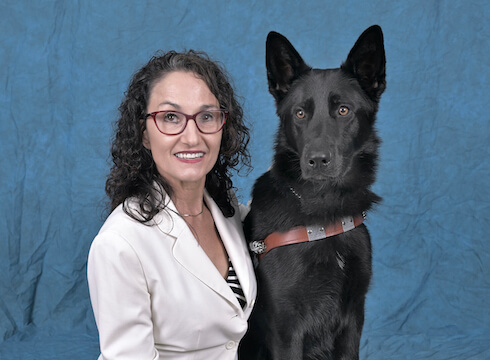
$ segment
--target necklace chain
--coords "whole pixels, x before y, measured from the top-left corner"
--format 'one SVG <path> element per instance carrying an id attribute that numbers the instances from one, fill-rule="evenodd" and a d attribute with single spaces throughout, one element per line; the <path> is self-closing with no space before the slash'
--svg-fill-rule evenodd
<path id="1" fill-rule="evenodd" d="M 196 217 L 202 214 L 204 209 L 204 205 L 203 203 L 201 211 L 197 214 L 182 214 L 178 213 L 183 217 Z"/>
<path id="2" fill-rule="evenodd" d="M 293 187 L 289 187 L 290 191 L 299 199 L 303 198 L 301 196 L 301 195 L 296 192 Z"/>

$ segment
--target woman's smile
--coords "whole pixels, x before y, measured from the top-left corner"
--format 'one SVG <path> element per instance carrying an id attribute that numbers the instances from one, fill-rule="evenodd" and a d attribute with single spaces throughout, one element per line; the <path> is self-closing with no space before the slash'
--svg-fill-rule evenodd
<path id="1" fill-rule="evenodd" d="M 175 154 L 176 157 L 183 160 L 199 160 L 204 156 L 204 152 L 180 152 Z"/>

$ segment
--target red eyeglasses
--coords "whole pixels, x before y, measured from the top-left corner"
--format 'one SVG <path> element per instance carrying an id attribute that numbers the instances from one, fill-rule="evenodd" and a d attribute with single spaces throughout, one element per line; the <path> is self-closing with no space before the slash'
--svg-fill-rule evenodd
<path id="1" fill-rule="evenodd" d="M 150 113 L 146 115 L 146 118 L 152 117 L 158 130 L 162 133 L 168 135 L 177 135 L 183 132 L 185 129 L 189 120 L 194 120 L 199 131 L 204 134 L 211 134 L 219 132 L 223 127 L 226 122 L 226 120 L 228 113 L 226 110 L 217 109 L 205 110 L 192 115 L 185 114 L 181 112 L 173 110 L 159 111 Z"/>

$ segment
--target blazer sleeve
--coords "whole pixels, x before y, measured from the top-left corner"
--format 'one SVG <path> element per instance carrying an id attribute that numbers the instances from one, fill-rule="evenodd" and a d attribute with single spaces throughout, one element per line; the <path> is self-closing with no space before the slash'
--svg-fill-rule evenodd
<path id="1" fill-rule="evenodd" d="M 91 300 L 95 318 L 99 332 L 101 355 L 98 360 L 127 359 L 149 360 L 160 358 L 155 348 L 153 334 L 153 327 L 151 319 L 151 310 L 150 297 L 142 265 L 137 254 L 128 242 L 118 234 L 113 234 L 106 232 L 97 236 L 92 244 L 89 254 L 87 268 L 87 273 Z"/>

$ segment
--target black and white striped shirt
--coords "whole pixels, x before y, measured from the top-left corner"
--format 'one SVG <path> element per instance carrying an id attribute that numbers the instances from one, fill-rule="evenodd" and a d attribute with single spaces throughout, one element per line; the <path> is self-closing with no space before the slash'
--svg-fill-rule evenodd
<path id="1" fill-rule="evenodd" d="M 231 260 L 229 260 L 229 266 L 228 275 L 226 280 L 228 284 L 234 293 L 238 300 L 243 310 L 246 304 L 246 299 L 242 288 L 235 271 L 231 262 Z"/>

